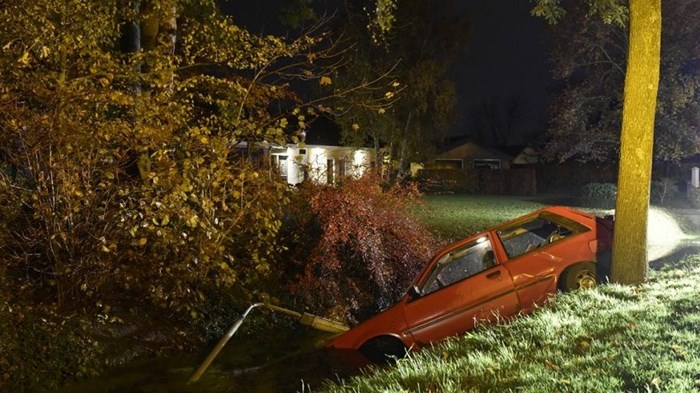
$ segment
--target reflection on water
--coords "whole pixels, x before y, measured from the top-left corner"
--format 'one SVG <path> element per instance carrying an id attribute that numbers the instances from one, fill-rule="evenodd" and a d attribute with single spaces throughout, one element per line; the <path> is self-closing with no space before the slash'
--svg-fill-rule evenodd
<path id="1" fill-rule="evenodd" d="M 211 348 L 202 351 L 199 357 L 190 356 L 165 360 L 140 361 L 102 377 L 81 382 L 61 389 L 59 393 L 152 393 L 169 392 L 216 393 L 231 392 L 250 393 L 287 392 L 307 392 L 318 389 L 326 379 L 334 380 L 358 374 L 367 363 L 357 352 L 333 352 L 320 348 L 329 336 L 301 326 L 297 331 L 281 337 L 272 331 L 255 337 L 234 336 L 199 381 L 188 385 L 187 381 Z"/>

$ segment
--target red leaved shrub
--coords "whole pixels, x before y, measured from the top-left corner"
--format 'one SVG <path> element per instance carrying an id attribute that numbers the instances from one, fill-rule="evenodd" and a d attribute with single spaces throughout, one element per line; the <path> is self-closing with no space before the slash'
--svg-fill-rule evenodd
<path id="1" fill-rule="evenodd" d="M 310 310 L 354 322 L 362 319 L 390 305 L 404 293 L 420 269 L 431 255 L 436 242 L 424 228 L 407 212 L 407 208 L 418 202 L 418 193 L 414 187 L 406 185 L 383 189 L 376 176 L 365 176 L 359 179 L 349 179 L 339 186 L 305 185 L 299 188 L 298 203 L 292 203 L 296 208 L 287 219 L 291 243 L 289 254 L 291 271 L 286 272 L 289 282 L 288 287 L 301 303 Z"/>

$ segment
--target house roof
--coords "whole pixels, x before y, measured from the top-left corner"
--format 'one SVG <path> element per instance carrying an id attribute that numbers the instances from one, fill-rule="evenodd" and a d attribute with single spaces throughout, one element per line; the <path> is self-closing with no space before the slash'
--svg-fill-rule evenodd
<path id="1" fill-rule="evenodd" d="M 497 149 L 480 145 L 474 141 L 468 140 L 438 155 L 437 159 L 462 159 L 466 158 L 475 159 L 493 159 L 506 160 L 511 161 L 513 157 Z"/>
<path id="2" fill-rule="evenodd" d="M 314 120 L 306 131 L 305 143 L 311 145 L 341 146 L 341 128 L 337 123 L 325 116 L 320 116 Z"/>

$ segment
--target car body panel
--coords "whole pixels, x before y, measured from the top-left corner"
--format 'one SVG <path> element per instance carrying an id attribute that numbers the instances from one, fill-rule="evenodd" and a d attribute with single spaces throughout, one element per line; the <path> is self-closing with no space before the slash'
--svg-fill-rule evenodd
<path id="1" fill-rule="evenodd" d="M 404 312 L 409 332 L 418 346 L 452 335 L 458 334 L 472 328 L 478 318 L 503 310 L 509 313 L 516 312 L 519 306 L 510 276 L 503 266 L 495 266 L 454 284 L 429 294 L 404 302 Z M 434 307 L 437 303 L 441 307 Z"/>
<path id="2" fill-rule="evenodd" d="M 581 262 L 597 262 L 601 255 L 609 259 L 613 227 L 610 221 L 566 207 L 554 206 L 544 208 L 456 242 L 438 251 L 417 276 L 410 291 L 393 306 L 331 340 L 328 345 L 332 348 L 359 349 L 363 344 L 376 337 L 389 336 L 398 339 L 408 348 L 418 348 L 431 342 L 462 333 L 473 328 L 480 321 L 493 321 L 500 316 L 507 317 L 530 312 L 557 291 L 560 277 L 567 268 Z"/>

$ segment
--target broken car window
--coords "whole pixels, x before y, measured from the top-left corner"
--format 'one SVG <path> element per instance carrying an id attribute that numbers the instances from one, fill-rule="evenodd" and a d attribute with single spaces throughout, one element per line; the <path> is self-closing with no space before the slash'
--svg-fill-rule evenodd
<path id="1" fill-rule="evenodd" d="M 422 290 L 423 295 L 430 293 L 487 269 L 495 265 L 495 258 L 490 241 L 486 235 L 444 255 L 435 265 L 431 274 L 424 284 Z"/>
<path id="2" fill-rule="evenodd" d="M 529 220 L 498 231 L 497 233 L 504 247 L 509 258 L 513 258 L 534 250 L 540 247 L 557 242 L 573 234 L 580 233 L 588 229 L 579 225 L 568 226 L 564 224 L 565 220 L 553 220 L 554 217 L 540 215 Z"/>

